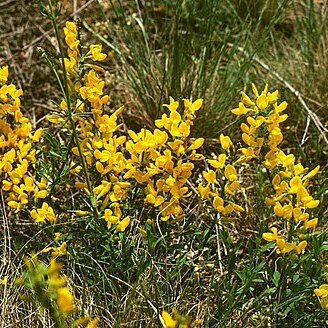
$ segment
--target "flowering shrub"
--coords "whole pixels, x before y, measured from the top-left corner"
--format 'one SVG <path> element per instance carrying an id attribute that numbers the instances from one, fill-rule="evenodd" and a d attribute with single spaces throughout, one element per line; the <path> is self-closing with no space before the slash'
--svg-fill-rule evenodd
<path id="1" fill-rule="evenodd" d="M 29 206 L 38 206 L 39 200 L 47 198 L 47 180 L 44 178 L 38 179 L 35 175 L 35 165 L 36 159 L 34 145 L 39 142 L 42 135 L 42 129 L 40 128 L 33 133 L 31 121 L 22 114 L 20 107 L 20 97 L 22 94 L 22 90 L 17 88 L 12 84 L 6 84 L 8 76 L 8 67 L 5 66 L 0 69 L 0 128 L 1 132 L 0 139 L 0 167 L 1 187 L 7 194 L 6 200 L 9 207 L 13 209 L 17 212 L 29 204 Z M 38 222 L 43 222 L 47 220 L 50 222 L 56 222 L 56 217 L 52 209 L 46 202 L 42 201 L 42 208 L 33 209 L 30 213 L 32 217 Z"/>
<path id="2" fill-rule="evenodd" d="M 260 94 L 254 84 L 252 86 L 255 98 L 253 102 L 245 93 L 242 93 L 242 102 L 239 103 L 239 107 L 231 111 L 236 115 L 247 115 L 247 123 L 241 123 L 242 139 L 248 148 L 241 148 L 243 155 L 243 160 L 248 161 L 254 158 L 260 160 L 270 176 L 272 193 L 270 196 L 266 197 L 266 203 L 273 207 L 274 213 L 277 217 L 285 220 L 284 228 L 280 234 L 276 227 L 272 227 L 270 232 L 263 234 L 263 238 L 267 241 L 275 241 L 277 248 L 277 253 L 285 254 L 294 251 L 298 254 L 307 247 L 306 234 L 308 230 L 314 228 L 317 224 L 319 218 L 311 218 L 309 211 L 319 205 L 319 200 L 313 199 L 308 190 L 309 180 L 315 176 L 319 171 L 320 167 L 318 166 L 309 172 L 309 168 L 304 168 L 301 163 L 295 164 L 295 156 L 291 154 L 286 155 L 279 147 L 283 139 L 283 135 L 279 125 L 286 120 L 289 115 L 281 113 L 288 107 L 286 101 L 278 104 L 277 100 L 278 94 L 278 90 L 272 93 L 268 91 L 268 85 Z"/>
<path id="3" fill-rule="evenodd" d="M 253 98 L 242 93 L 241 103 L 230 112 L 246 120 L 240 125 L 242 145 L 233 142 L 228 135 L 220 134 L 214 151 L 209 156 L 204 138 L 191 138 L 197 112 L 203 108 L 203 99 L 191 100 L 169 98 L 169 103 L 163 105 L 164 111 L 152 130 L 144 128 L 139 131 L 127 130 L 122 120 L 123 106 L 113 111 L 109 106 L 110 98 L 107 94 L 102 63 L 107 57 L 100 44 L 93 44 L 86 48 L 80 41 L 78 27 L 74 22 L 67 21 L 64 28 L 66 51 L 60 50 L 62 57 L 54 71 L 62 92 L 62 99 L 57 110 L 47 115 L 48 121 L 60 128 L 61 134 L 69 143 L 62 168 L 66 167 L 69 173 L 66 183 L 79 201 L 70 205 L 69 212 L 89 222 L 103 223 L 115 242 L 124 244 L 124 232 L 129 233 L 134 223 L 155 230 L 155 219 L 160 232 L 160 225 L 167 227 L 176 226 L 190 220 L 188 214 L 192 205 L 202 210 L 224 234 L 216 236 L 221 276 L 226 274 L 221 261 L 220 238 L 224 239 L 225 257 L 230 256 L 226 248 L 238 242 L 238 233 L 232 238 L 224 229 L 220 222 L 234 222 L 238 218 L 244 219 L 247 214 L 244 202 L 243 169 L 251 165 L 266 173 L 264 193 L 266 197 L 264 207 L 270 210 L 270 219 L 273 223 L 270 232 L 261 233 L 261 237 L 271 244 L 263 246 L 265 250 L 274 246 L 278 263 L 281 259 L 292 267 L 311 253 L 313 232 L 318 223 L 314 210 L 321 203 L 311 195 L 311 181 L 319 172 L 319 165 L 311 170 L 298 163 L 294 155 L 285 153 L 282 149 L 283 135 L 281 125 L 289 116 L 283 113 L 287 107 L 287 102 L 278 103 L 278 91 L 270 92 L 267 85 L 261 93 L 252 84 Z M 51 223 L 51 237 L 55 232 L 55 238 L 51 242 L 59 245 L 44 248 L 40 254 L 51 253 L 48 266 L 34 255 L 27 263 L 27 269 L 20 281 L 26 288 L 35 292 L 38 303 L 48 311 L 58 327 L 67 327 L 68 316 L 76 311 L 73 294 L 68 287 L 66 279 L 61 273 L 62 266 L 56 258 L 67 254 L 69 234 L 64 233 L 60 245 L 58 239 L 62 228 L 59 221 L 68 222 L 67 213 L 60 208 L 66 200 L 56 199 L 57 208 L 53 207 L 51 190 L 56 182 L 46 170 L 41 173 L 36 166 L 36 152 L 43 133 L 41 128 L 33 132 L 31 121 L 20 111 L 20 97 L 23 92 L 7 82 L 8 67 L 0 67 L 0 166 L 1 188 L 6 196 L 6 204 L 12 213 L 28 212 L 35 223 Z M 262 273 L 263 263 L 250 273 L 245 269 L 237 274 L 245 286 L 237 289 L 235 281 L 231 291 L 237 297 L 227 296 L 231 305 L 224 320 L 230 320 L 233 305 L 242 299 L 248 286 L 251 294 L 254 290 L 253 283 L 262 283 L 261 279 L 255 278 L 254 272 Z M 164 310 L 160 318 L 164 327 L 197 327 L 203 320 L 194 320 L 175 311 L 172 316 Z M 324 284 L 313 291 L 320 299 L 322 308 L 327 309 L 328 286 Z M 83 317 L 73 322 L 72 327 L 88 324 L 89 328 L 96 327 L 98 319 Z M 272 274 L 275 287 L 260 294 L 271 296 L 278 288 L 280 276 L 278 271 Z M 141 222 L 137 222 L 136 209 L 141 209 Z M 286 287 L 290 280 L 286 275 L 281 286 Z M 110 277 L 122 283 L 122 279 L 110 274 Z M 113 245 L 100 245 L 112 251 Z M 211 283 L 216 280 L 213 269 Z M 142 228 L 136 230 L 148 235 Z M 77 241 L 74 246 L 82 247 Z M 209 249 L 204 247 L 201 254 Z M 105 259 L 111 258 L 106 254 Z"/>
<path id="4" fill-rule="evenodd" d="M 192 193 L 187 181 L 195 178 L 195 162 L 204 161 L 205 157 L 196 151 L 203 146 L 204 138 L 190 139 L 190 131 L 197 111 L 201 108 L 203 100 L 199 99 L 194 102 L 186 99 L 183 101 L 184 111 L 179 111 L 180 104 L 171 97 L 169 104 L 163 105 L 169 110 L 169 114 L 164 114 L 155 122 L 156 128 L 152 131 L 143 128 L 139 133 L 129 130 L 127 136 L 120 133 L 121 124 L 116 123 L 124 107 L 119 108 L 111 114 L 107 114 L 104 108 L 110 97 L 104 94 L 105 83 L 100 76 L 103 69 L 93 62 L 105 60 L 101 45 L 91 45 L 87 54 L 80 54 L 77 27 L 73 22 L 67 22 L 64 29 L 65 39 L 68 49 L 68 58 L 64 58 L 68 87 L 68 93 L 60 105 L 61 110 L 48 116 L 48 120 L 54 123 L 63 123 L 66 128 L 74 131 L 76 146 L 72 150 L 76 157 L 71 163 L 71 173 L 76 176 L 75 186 L 88 194 L 91 198 L 94 214 L 102 216 L 106 220 L 108 227 L 115 225 L 117 231 L 124 231 L 130 223 L 130 217 L 123 214 L 122 206 L 131 191 L 137 188 L 143 190 L 143 202 L 154 207 L 160 215 L 162 221 L 166 221 L 171 218 L 179 222 L 185 215 L 183 209 Z M 236 168 L 228 162 L 228 154 L 233 145 L 229 137 L 221 135 L 221 145 L 224 152 L 216 159 L 208 160 L 213 169 L 203 171 L 198 191 L 202 199 L 207 200 L 213 197 L 213 207 L 219 212 L 226 216 L 234 211 L 241 212 L 243 208 L 229 200 L 239 187 Z M 224 195 L 219 194 L 222 188 Z"/>

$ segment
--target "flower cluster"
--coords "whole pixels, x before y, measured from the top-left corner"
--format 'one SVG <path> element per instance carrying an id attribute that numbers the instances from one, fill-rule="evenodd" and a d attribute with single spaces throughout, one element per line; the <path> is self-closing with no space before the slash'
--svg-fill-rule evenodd
<path id="1" fill-rule="evenodd" d="M 145 186 L 144 190 L 145 194 L 145 203 L 150 204 L 159 210 L 161 216 L 161 220 L 166 221 L 172 218 L 176 220 L 180 220 L 184 217 L 183 206 L 184 202 L 190 197 L 191 191 L 187 185 L 188 179 L 192 176 L 195 166 L 194 162 L 203 159 L 203 156 L 196 151 L 202 146 L 204 139 L 200 138 L 195 140 L 189 139 L 190 127 L 192 126 L 196 111 L 200 109 L 203 101 L 199 99 L 194 102 L 185 99 L 183 102 L 184 106 L 183 112 L 179 114 L 179 102 L 170 97 L 170 103 L 164 105 L 169 111 L 169 115 L 165 114 L 155 122 L 157 128 L 152 132 L 143 128 L 138 134 L 132 131 L 128 132 L 131 139 L 126 142 L 126 149 L 129 154 L 127 165 L 127 171 L 123 177 L 128 178 L 133 177 L 138 184 Z"/>
<path id="2" fill-rule="evenodd" d="M 109 100 L 109 96 L 104 94 L 105 83 L 97 72 L 103 69 L 92 62 L 105 60 L 106 56 L 102 51 L 101 45 L 91 45 L 89 51 L 84 55 L 80 53 L 79 48 L 78 32 L 76 24 L 72 22 L 67 22 L 64 29 L 65 39 L 68 49 L 68 58 L 64 58 L 69 87 L 69 93 L 61 103 L 59 112 L 48 115 L 48 120 L 54 123 L 62 123 L 68 125 L 70 130 L 75 129 L 77 136 L 72 152 L 77 156 L 70 166 L 70 172 L 76 176 L 75 186 L 79 189 L 84 190 L 92 197 L 96 199 L 95 204 L 96 212 L 101 211 L 109 227 L 117 223 L 116 231 L 124 231 L 130 221 L 129 217 L 122 218 L 121 202 L 127 198 L 127 188 L 131 185 L 127 182 L 123 181 L 120 177 L 126 165 L 126 161 L 120 150 L 121 145 L 127 140 L 125 136 L 118 137 L 116 133 L 120 126 L 116 121 L 123 110 L 123 107 L 109 115 L 104 112 L 104 106 Z"/>
<path id="3" fill-rule="evenodd" d="M 239 104 L 239 107 L 232 110 L 235 115 L 247 115 L 247 123 L 241 123 L 242 138 L 247 147 L 241 149 L 243 155 L 243 159 L 247 161 L 253 158 L 257 158 L 261 160 L 263 165 L 271 177 L 272 195 L 266 198 L 266 203 L 273 207 L 274 212 L 277 217 L 282 218 L 285 222 L 286 231 L 278 232 L 277 227 L 272 227 L 271 232 L 263 233 L 263 238 L 267 241 L 276 243 L 278 253 L 288 253 L 293 251 L 299 254 L 306 248 L 308 241 L 304 240 L 307 230 L 313 228 L 317 225 L 318 219 L 310 216 L 310 211 L 319 205 L 319 201 L 314 199 L 308 190 L 309 180 L 317 174 L 319 170 L 319 166 L 310 171 L 299 163 L 295 165 L 295 156 L 291 154 L 286 155 L 279 147 L 284 138 L 280 128 L 280 123 L 285 121 L 289 115 L 281 113 L 287 108 L 287 102 L 278 103 L 278 90 L 272 93 L 268 92 L 268 85 L 260 94 L 254 84 L 252 85 L 253 93 L 255 97 L 254 101 L 242 92 L 242 100 Z"/>
<path id="4" fill-rule="evenodd" d="M 186 99 L 182 100 L 183 108 L 179 102 L 170 97 L 170 103 L 164 105 L 170 113 L 165 113 L 155 122 L 156 128 L 152 131 L 146 129 L 136 132 L 129 130 L 127 136 L 120 134 L 121 124 L 116 123 L 123 110 L 123 106 L 111 114 L 104 108 L 110 97 L 104 93 L 105 83 L 99 73 L 101 67 L 87 63 L 106 59 L 106 55 L 101 53 L 101 45 L 91 45 L 89 52 L 84 55 L 79 52 L 78 32 L 74 22 L 67 22 L 64 31 L 69 53 L 65 63 L 70 93 L 60 104 L 60 111 L 47 117 L 51 122 L 69 125 L 70 130 L 75 129 L 77 134 L 76 145 L 72 150 L 76 157 L 72 163 L 70 172 L 76 176 L 76 187 L 88 193 L 95 201 L 96 210 L 106 220 L 108 227 L 115 226 L 117 231 L 124 231 L 130 222 L 129 216 L 123 215 L 122 205 L 132 189 L 137 188 L 143 191 L 143 203 L 155 209 L 163 221 L 171 219 L 178 221 L 185 216 L 184 209 L 192 193 L 189 180 L 195 176 L 195 162 L 206 159 L 197 151 L 204 143 L 204 138 L 190 139 L 190 131 L 197 112 L 202 106 L 204 100 L 200 99 L 193 102 Z M 213 198 L 211 202 L 217 211 L 225 215 L 229 214 L 233 211 L 242 211 L 241 207 L 220 195 L 219 189 L 232 196 L 239 187 L 235 166 L 226 160 L 226 154 L 221 154 L 218 159 L 208 161 L 215 170 L 203 171 L 204 181 L 197 187 L 202 199 Z M 222 148 L 228 153 L 233 146 L 230 138 L 222 135 L 220 139 Z M 82 166 L 85 161 L 85 170 Z"/>
<path id="5" fill-rule="evenodd" d="M 275 241 L 277 245 L 277 251 L 283 253 L 287 253 L 294 250 L 298 255 L 307 246 L 307 242 L 304 238 L 304 234 L 308 230 L 314 228 L 317 224 L 319 218 L 311 218 L 309 211 L 319 205 L 319 201 L 313 199 L 307 188 L 310 178 L 316 175 L 319 170 L 319 166 L 309 172 L 300 164 L 294 165 L 292 162 L 289 166 L 277 172 L 272 180 L 272 184 L 274 191 L 272 197 L 266 197 L 267 204 L 272 205 L 276 216 L 287 221 L 287 231 L 292 238 L 288 241 L 279 235 L 276 228 L 271 228 L 272 232 L 263 234 L 263 238 L 268 241 Z"/>
<path id="6" fill-rule="evenodd" d="M 244 210 L 242 207 L 232 201 L 231 197 L 235 194 L 239 187 L 238 177 L 236 167 L 239 162 L 229 163 L 231 157 L 229 156 L 231 149 L 235 149 L 230 137 L 221 134 L 219 139 L 223 152 L 214 159 L 209 159 L 208 162 L 211 168 L 202 172 L 203 178 L 203 182 L 198 185 L 198 191 L 202 199 L 207 200 L 213 198 L 212 205 L 217 212 L 224 216 L 228 216 L 233 212 L 243 212 Z M 206 186 L 202 185 L 206 182 Z"/>
<path id="7" fill-rule="evenodd" d="M 246 161 L 252 158 L 260 155 L 263 147 L 267 151 L 265 155 L 266 160 L 264 164 L 267 168 L 272 168 L 281 160 L 283 153 L 278 147 L 283 140 L 283 136 L 279 126 L 279 124 L 287 119 L 287 114 L 279 115 L 287 108 L 287 102 L 282 102 L 279 106 L 277 102 L 278 90 L 272 93 L 268 91 L 268 87 L 267 85 L 260 95 L 254 84 L 252 84 L 253 93 L 256 99 L 253 101 L 242 91 L 242 100 L 239 104 L 239 107 L 231 110 L 234 115 L 247 115 L 246 123 L 242 123 L 240 127 L 242 131 L 242 139 L 247 147 L 241 149 L 242 152 Z"/>
<path id="8" fill-rule="evenodd" d="M 42 135 L 42 130 L 41 128 L 32 133 L 32 125 L 29 119 L 22 114 L 20 107 L 20 97 L 22 94 L 22 90 L 17 88 L 12 84 L 7 84 L 8 72 L 8 66 L 3 66 L 0 70 L 0 167 L 1 187 L 8 195 L 6 199 L 8 206 L 18 212 L 28 204 L 33 199 L 34 203 L 39 199 L 45 199 L 47 196 L 47 181 L 43 178 L 38 181 L 33 173 L 36 160 L 34 146 L 40 139 Z M 47 203 L 43 202 L 42 208 L 32 210 L 31 215 L 34 220 L 38 222 L 43 222 L 47 220 L 53 223 L 56 219 L 53 210 Z"/>

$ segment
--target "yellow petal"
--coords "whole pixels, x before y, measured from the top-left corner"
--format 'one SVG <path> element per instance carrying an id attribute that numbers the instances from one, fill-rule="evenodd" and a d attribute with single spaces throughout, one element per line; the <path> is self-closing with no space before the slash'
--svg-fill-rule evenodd
<path id="1" fill-rule="evenodd" d="M 122 221 L 121 220 L 116 228 L 117 233 L 118 232 L 122 232 L 125 231 L 125 230 L 128 226 L 130 223 L 130 219 L 129 217 L 125 217 Z"/>
<path id="2" fill-rule="evenodd" d="M 172 318 L 170 314 L 166 311 L 162 311 L 162 318 L 164 322 L 164 327 L 167 328 L 176 328 L 178 326 L 178 322 Z"/>

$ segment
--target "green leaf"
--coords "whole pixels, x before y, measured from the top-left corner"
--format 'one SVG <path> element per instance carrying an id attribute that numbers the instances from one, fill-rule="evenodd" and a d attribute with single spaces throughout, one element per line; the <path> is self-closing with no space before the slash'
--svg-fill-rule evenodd
<path id="1" fill-rule="evenodd" d="M 273 276 L 272 280 L 275 286 L 278 287 L 279 285 L 280 280 L 281 276 L 280 272 L 276 271 L 275 271 L 273 275 Z"/>

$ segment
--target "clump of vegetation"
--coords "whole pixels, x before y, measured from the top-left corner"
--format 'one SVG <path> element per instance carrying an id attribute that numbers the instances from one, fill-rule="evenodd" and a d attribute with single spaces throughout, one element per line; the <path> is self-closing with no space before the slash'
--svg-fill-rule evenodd
<path id="1" fill-rule="evenodd" d="M 320 157 L 313 158 L 306 145 L 309 140 L 317 140 L 317 150 L 325 151 L 326 131 L 322 121 L 326 118 L 311 111 L 298 91 L 276 71 L 272 71 L 260 58 L 268 43 L 278 51 L 282 43 L 275 46 L 273 36 L 283 24 L 290 1 L 262 1 L 254 7 L 252 2 L 204 1 L 202 6 L 186 0 L 155 5 L 139 2 L 127 6 L 119 2 L 110 2 L 111 11 L 106 12 L 105 1 L 99 1 L 97 15 L 114 30 L 110 39 L 104 37 L 103 25 L 90 25 L 82 21 L 66 20 L 62 31 L 60 26 L 61 9 L 58 1 L 39 1 L 41 12 L 51 23 L 58 49 L 54 51 L 38 47 L 39 60 L 47 64 L 57 85 L 52 104 L 37 126 L 22 105 L 22 91 L 11 82 L 9 66 L 0 66 L 0 179 L 3 227 L 4 260 L 1 269 L 2 310 L 9 325 L 18 322 L 21 326 L 88 327 L 144 326 L 173 328 L 192 327 L 219 327 L 322 326 L 327 324 L 328 286 L 325 282 L 326 245 L 325 218 L 327 168 Z M 254 64 L 264 69 L 296 97 L 289 102 L 293 108 L 297 99 L 307 112 L 308 120 L 299 148 L 291 138 L 292 122 L 298 119 L 283 97 L 292 97 L 285 91 L 271 90 L 267 83 L 262 90 L 251 84 L 252 93 L 243 91 L 237 107 L 237 90 L 252 78 L 260 86 L 263 77 L 256 79 Z M 316 18 L 314 5 L 312 0 L 302 7 L 309 17 Z M 215 16 L 226 17 L 218 26 L 226 32 L 218 33 Z M 90 43 L 82 27 L 99 39 Z M 229 16 L 240 30 L 229 30 Z M 318 30 L 317 44 L 324 33 L 323 24 Z M 119 81 L 125 85 L 119 91 L 113 84 Z M 117 74 L 109 78 L 108 70 L 114 70 Z M 157 31 L 163 16 L 166 23 Z M 259 40 L 255 45 L 250 30 Z M 299 17 L 293 23 L 303 26 Z M 213 44 L 222 50 L 215 54 Z M 134 100 L 135 109 L 128 103 Z M 246 40 L 242 48 L 238 42 Z"/>

